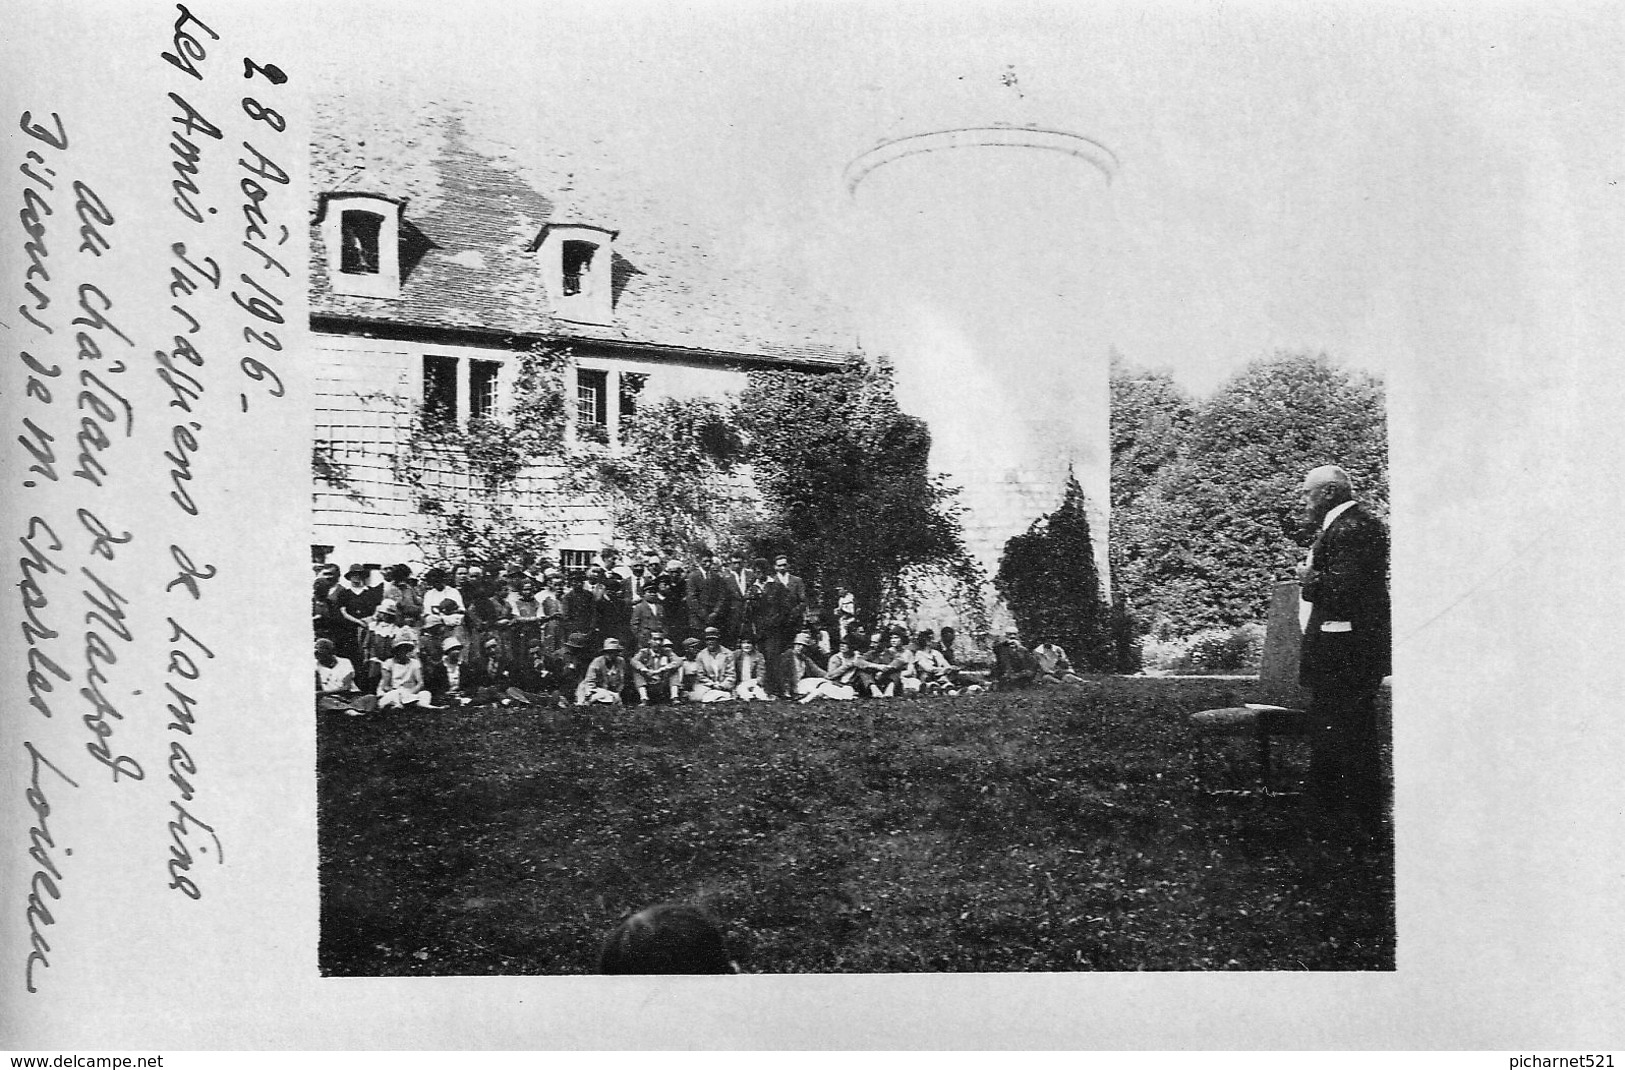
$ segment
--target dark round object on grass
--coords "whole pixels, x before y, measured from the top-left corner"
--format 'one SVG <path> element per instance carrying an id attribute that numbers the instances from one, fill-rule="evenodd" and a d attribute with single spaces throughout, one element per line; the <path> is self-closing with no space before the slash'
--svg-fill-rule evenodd
<path id="1" fill-rule="evenodd" d="M 697 906 L 667 903 L 644 908 L 619 924 L 607 937 L 600 951 L 598 972 L 608 975 L 687 974 L 725 974 L 735 972 L 727 955 L 720 926 L 707 912 Z"/>

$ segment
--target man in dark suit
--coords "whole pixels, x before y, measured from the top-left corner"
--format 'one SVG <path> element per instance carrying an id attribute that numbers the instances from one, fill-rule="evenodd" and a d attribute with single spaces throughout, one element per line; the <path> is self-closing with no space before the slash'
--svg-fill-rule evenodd
<path id="1" fill-rule="evenodd" d="M 1380 768 L 1376 701 L 1381 682 L 1391 671 L 1391 629 L 1388 581 L 1389 539 L 1385 524 L 1354 499 L 1350 477 L 1343 469 L 1328 464 L 1311 470 L 1301 487 L 1305 518 L 1318 530 L 1309 558 L 1300 571 L 1303 601 L 1309 604 L 1300 660 L 1300 683 L 1309 690 L 1308 727 L 1311 750 L 1309 801 L 1323 816 L 1349 815 L 1371 833 L 1378 830 L 1386 803 Z"/>
<path id="2" fill-rule="evenodd" d="M 707 628 L 720 628 L 727 608 L 725 580 L 712 553 L 702 549 L 697 556 L 699 564 L 688 572 L 686 579 L 686 592 L 690 634 L 703 636 Z"/>
<path id="3" fill-rule="evenodd" d="M 680 645 L 682 640 L 689 637 L 690 632 L 686 574 L 682 563 L 674 559 L 668 563 L 663 573 L 659 576 L 656 587 L 665 612 L 665 636 Z"/>
<path id="4" fill-rule="evenodd" d="M 779 672 L 795 636 L 801 628 L 807 606 L 804 581 L 789 572 L 789 559 L 783 554 L 776 558 L 774 571 L 766 580 L 759 595 L 760 646 L 768 665 L 768 690 L 775 695 L 783 690 L 784 682 Z"/>
<path id="5" fill-rule="evenodd" d="M 590 640 L 598 625 L 598 615 L 597 600 L 594 592 L 586 587 L 586 574 L 581 569 L 571 569 L 567 581 L 567 589 L 561 599 L 562 613 L 561 631 L 567 636 L 584 632 Z"/>
<path id="6" fill-rule="evenodd" d="M 788 606 L 788 614 L 792 623 L 789 629 L 792 637 L 799 629 L 808 607 L 805 586 L 801 578 L 790 573 L 788 556 L 780 555 L 775 560 L 774 580 L 784 588 Z"/>
<path id="7" fill-rule="evenodd" d="M 737 649 L 739 638 L 745 634 L 746 610 L 752 579 L 750 571 L 745 564 L 743 555 L 736 552 L 730 558 L 729 568 L 722 573 L 724 596 L 724 608 L 721 625 L 725 645 L 732 649 Z"/>
<path id="8" fill-rule="evenodd" d="M 599 628 L 604 638 L 614 637 L 621 640 L 623 648 L 632 641 L 633 631 L 631 621 L 633 605 L 628 593 L 629 587 L 626 577 L 610 568 L 605 568 L 598 584 L 602 589 L 602 596 L 596 603 L 599 619 Z"/>

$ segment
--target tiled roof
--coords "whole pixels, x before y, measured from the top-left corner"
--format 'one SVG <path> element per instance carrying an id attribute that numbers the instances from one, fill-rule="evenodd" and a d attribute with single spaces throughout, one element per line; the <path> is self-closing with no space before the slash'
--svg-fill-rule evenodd
<path id="1" fill-rule="evenodd" d="M 403 326 L 463 328 L 757 355 L 793 361 L 837 362 L 853 352 L 855 335 L 845 313 L 792 263 L 777 263 L 769 251 L 747 250 L 733 263 L 723 251 L 742 245 L 657 186 L 658 175 L 645 174 L 592 139 L 539 130 L 519 132 L 546 150 L 519 151 L 477 131 L 479 118 L 467 105 L 400 106 L 398 101 L 349 92 L 317 106 L 312 165 L 314 195 L 361 193 L 403 199 L 401 297 L 390 300 L 334 294 L 328 282 L 327 256 L 313 206 L 311 308 L 314 316 L 356 318 Z M 548 222 L 590 224 L 619 231 L 612 273 L 616 294 L 613 324 L 594 326 L 554 321 L 532 245 Z"/>

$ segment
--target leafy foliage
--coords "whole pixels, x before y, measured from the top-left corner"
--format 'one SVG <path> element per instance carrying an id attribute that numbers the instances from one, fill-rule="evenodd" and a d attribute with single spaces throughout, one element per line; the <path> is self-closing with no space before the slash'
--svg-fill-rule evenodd
<path id="1" fill-rule="evenodd" d="M 1132 636 L 1134 612 L 1144 593 L 1135 581 L 1145 568 L 1144 559 L 1161 516 L 1158 479 L 1163 470 L 1177 460 L 1196 413 L 1196 405 L 1167 372 L 1143 370 L 1129 365 L 1114 351 L 1110 371 L 1111 413 L 1111 531 L 1109 546 L 1115 597 L 1124 634 Z"/>
<path id="2" fill-rule="evenodd" d="M 753 469 L 767 509 L 766 520 L 744 534 L 755 553 L 789 553 L 826 602 L 833 603 L 835 585 L 848 587 L 861 605 L 884 617 L 906 608 L 909 575 L 933 575 L 947 579 L 962 591 L 980 592 L 984 576 L 963 545 L 954 490 L 929 470 L 930 433 L 923 421 L 902 413 L 895 398 L 891 366 L 855 359 L 839 372 L 756 371 L 737 404 L 738 424 L 748 444 Z M 980 597 L 964 601 L 980 606 Z"/>
<path id="3" fill-rule="evenodd" d="M 736 539 L 737 533 L 759 520 L 759 510 L 739 467 L 746 451 L 730 403 L 709 398 L 667 399 L 639 407 L 635 415 L 622 421 L 623 451 L 599 458 L 596 473 L 613 496 L 616 531 L 639 544 L 685 547 L 701 545 L 717 550 Z"/>
<path id="4" fill-rule="evenodd" d="M 464 507 L 448 507 L 437 498 L 424 498 L 419 503 L 419 510 L 433 534 L 415 533 L 415 540 L 420 549 L 432 560 L 500 562 L 515 559 L 535 561 L 545 558 L 552 541 L 543 529 L 520 522 L 512 505 L 503 499 L 494 499 L 478 510 Z"/>
<path id="5" fill-rule="evenodd" d="M 1176 458 L 1196 415 L 1196 405 L 1166 371 L 1150 371 L 1129 366 L 1115 351 L 1111 358 L 1110 381 L 1111 403 L 1111 501 L 1114 520 L 1132 507 L 1152 488 L 1159 472 Z"/>
<path id="6" fill-rule="evenodd" d="M 510 417 L 507 426 L 517 449 L 532 458 L 556 454 L 562 449 L 566 424 L 565 372 L 573 358 L 571 347 L 538 342 L 520 357 L 509 411 Z"/>
<path id="7" fill-rule="evenodd" d="M 312 448 L 312 470 L 316 480 L 344 493 L 347 499 L 368 507 L 373 503 L 355 485 L 349 468 L 335 457 L 330 443 L 316 441 Z"/>
<path id="8" fill-rule="evenodd" d="M 994 582 L 1023 634 L 1031 643 L 1050 637 L 1068 651 L 1076 666 L 1094 671 L 1114 672 L 1117 662 L 1110 615 L 1096 566 L 1084 494 L 1076 478 L 1070 472 L 1062 504 L 1053 512 L 1034 521 L 1028 531 L 1007 541 Z"/>
<path id="9" fill-rule="evenodd" d="M 1236 700 L 1210 681 L 1104 678 L 1084 689 L 848 703 L 716 705 L 556 715 L 529 709 L 402 710 L 385 718 L 322 717 L 318 725 L 321 971 L 332 976 L 591 973 L 602 936 L 629 912 L 658 901 L 701 901 L 723 920 L 737 961 L 750 973 L 1133 970 L 1393 970 L 1394 908 L 1391 842 L 1357 847 L 1308 837 L 1298 807 L 1274 798 L 1202 799 L 1191 790 L 1194 764 L 1184 716 Z M 1212 754 L 1212 786 L 1227 784 L 1228 749 Z M 1235 774 L 1252 768 L 1252 741 L 1237 740 Z M 1300 750 L 1283 746 L 1280 757 L 1301 770 Z"/>
<path id="10" fill-rule="evenodd" d="M 395 479 L 412 491 L 423 526 L 408 533 L 419 550 L 431 559 L 468 555 L 489 561 L 542 556 L 550 543 L 544 529 L 520 521 L 515 505 L 515 485 L 532 465 L 562 454 L 565 420 L 563 378 L 573 354 L 567 347 L 537 345 L 519 357 L 512 402 L 506 419 L 480 418 L 458 425 L 420 407 L 412 411 L 406 432 L 390 460 Z M 470 476 L 466 490 L 447 495 L 430 472 L 464 473 Z M 399 399 L 387 396 L 384 400 L 399 404 Z"/>
<path id="11" fill-rule="evenodd" d="M 1121 497 L 1114 487 L 1114 578 L 1135 614 L 1161 638 L 1264 619 L 1273 579 L 1290 574 L 1313 535 L 1300 522 L 1297 486 L 1310 467 L 1337 462 L 1352 473 L 1358 496 L 1381 512 L 1387 509 L 1387 453 L 1383 388 L 1373 377 L 1340 369 L 1324 354 L 1282 353 L 1250 363 L 1205 401 L 1189 406 L 1166 378 L 1114 367 L 1114 399 L 1124 403 L 1114 417 L 1114 466 L 1127 470 Z M 1168 438 L 1178 439 L 1170 457 Z"/>
<path id="12" fill-rule="evenodd" d="M 1232 629 L 1207 629 L 1179 639 L 1160 640 L 1153 636 L 1143 638 L 1140 651 L 1144 671 L 1153 674 L 1257 674 L 1261 667 L 1265 627 L 1255 621 Z"/>

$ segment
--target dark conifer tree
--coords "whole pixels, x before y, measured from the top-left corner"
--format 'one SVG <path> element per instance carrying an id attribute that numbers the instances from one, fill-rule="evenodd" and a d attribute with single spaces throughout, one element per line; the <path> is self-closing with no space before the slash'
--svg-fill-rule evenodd
<path id="1" fill-rule="evenodd" d="M 1095 561 L 1085 495 L 1076 479 L 1069 472 L 1065 494 L 1057 510 L 1034 521 L 1028 531 L 1007 541 L 994 583 L 1016 620 L 1024 639 L 1032 644 L 1051 637 L 1067 651 L 1076 668 L 1109 673 L 1117 668 L 1110 616 Z"/>

